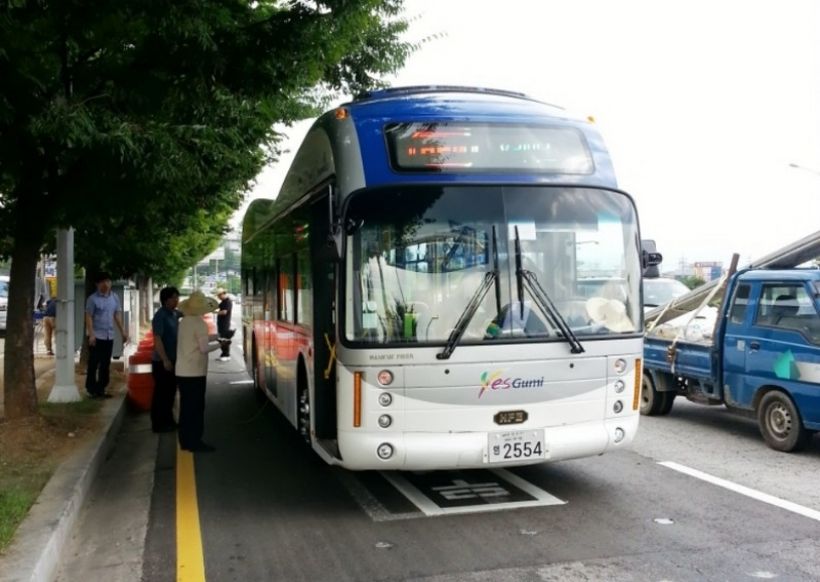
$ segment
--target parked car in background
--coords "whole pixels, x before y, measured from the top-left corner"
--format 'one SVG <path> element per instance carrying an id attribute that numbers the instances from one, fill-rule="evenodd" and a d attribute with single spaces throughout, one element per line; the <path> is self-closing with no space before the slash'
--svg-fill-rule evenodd
<path id="1" fill-rule="evenodd" d="M 6 327 L 8 298 L 9 276 L 0 276 L 0 330 L 5 331 Z"/>
<path id="2" fill-rule="evenodd" d="M 665 304 L 689 292 L 689 288 L 678 280 L 670 278 L 643 278 L 643 299 L 645 308 L 654 308 Z"/>

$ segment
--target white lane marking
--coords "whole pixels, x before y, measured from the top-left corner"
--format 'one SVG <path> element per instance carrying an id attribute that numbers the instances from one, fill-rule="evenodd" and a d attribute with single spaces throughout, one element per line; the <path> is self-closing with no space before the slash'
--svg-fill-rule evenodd
<path id="1" fill-rule="evenodd" d="M 342 469 L 336 470 L 336 476 L 356 502 L 367 514 L 374 522 L 380 522 L 419 518 L 424 515 L 416 512 L 408 513 L 392 513 L 386 509 L 382 503 L 349 471 Z"/>
<path id="2" fill-rule="evenodd" d="M 815 510 L 759 491 L 703 472 L 674 462 L 659 462 L 658 464 L 677 471 L 760 501 L 786 510 L 820 522 L 820 511 Z"/>
<path id="3" fill-rule="evenodd" d="M 399 474 L 382 472 L 381 475 L 402 493 L 427 516 L 432 516 L 497 511 L 528 507 L 556 505 L 566 504 L 566 502 L 537 487 L 506 470 L 494 468 L 491 472 L 532 496 L 536 500 L 504 503 L 480 504 L 466 506 L 443 508 L 437 505 L 406 479 Z"/>

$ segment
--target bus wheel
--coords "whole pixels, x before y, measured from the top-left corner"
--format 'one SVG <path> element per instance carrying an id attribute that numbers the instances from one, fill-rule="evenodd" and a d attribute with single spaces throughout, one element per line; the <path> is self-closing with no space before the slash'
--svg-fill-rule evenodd
<path id="1" fill-rule="evenodd" d="M 759 404 L 757 413 L 759 428 L 764 439 L 769 446 L 777 451 L 789 452 L 799 450 L 805 446 L 810 436 L 809 432 L 803 427 L 799 412 L 790 398 L 784 393 L 777 391 L 772 391 L 765 394 Z"/>
<path id="2" fill-rule="evenodd" d="M 298 379 L 298 415 L 299 431 L 306 443 L 311 444 L 310 428 L 311 426 L 311 407 L 309 391 L 307 384 L 307 379 L 302 365 L 300 365 Z"/>
<path id="3" fill-rule="evenodd" d="M 675 394 L 667 392 L 661 392 L 657 391 L 654 380 L 650 374 L 644 373 L 642 377 L 640 414 L 649 416 L 667 414 L 671 408 L 671 402 L 673 401 Z"/>

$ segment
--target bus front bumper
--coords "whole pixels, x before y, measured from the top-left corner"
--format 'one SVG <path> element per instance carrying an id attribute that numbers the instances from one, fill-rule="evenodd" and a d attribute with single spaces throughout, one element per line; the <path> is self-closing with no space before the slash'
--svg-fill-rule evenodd
<path id="1" fill-rule="evenodd" d="M 631 414 L 623 417 L 567 426 L 547 427 L 543 429 L 546 448 L 545 457 L 520 461 L 490 463 L 488 453 L 490 432 L 437 432 L 339 431 L 339 447 L 342 458 L 337 464 L 352 470 L 441 470 L 461 468 L 490 468 L 523 465 L 577 458 L 602 454 L 609 451 L 628 447 L 634 438 L 639 422 L 639 414 Z M 386 444 L 390 446 L 392 453 L 389 458 L 381 459 L 377 453 L 379 447 Z M 506 431 L 539 429 L 539 427 L 510 426 Z M 623 437 L 616 443 L 618 428 L 623 432 Z"/>

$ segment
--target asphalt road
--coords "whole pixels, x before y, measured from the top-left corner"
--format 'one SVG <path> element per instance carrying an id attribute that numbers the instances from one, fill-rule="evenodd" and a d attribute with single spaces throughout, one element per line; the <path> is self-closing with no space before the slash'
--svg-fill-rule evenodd
<path id="1" fill-rule="evenodd" d="M 379 473 L 353 473 L 329 467 L 312 453 L 278 412 L 256 399 L 236 353 L 232 362 L 211 362 L 206 413 L 206 440 L 218 447 L 215 453 L 195 456 L 195 483 L 199 529 L 177 528 L 179 460 L 173 435 L 152 436 L 144 416 L 130 416 L 75 535 L 59 580 L 97 579 L 163 581 L 177 580 L 184 545 L 200 539 L 206 579 L 215 581 L 298 580 L 310 581 L 385 580 L 447 581 L 560 580 L 820 580 L 820 492 L 816 486 L 820 444 L 816 438 L 807 452 L 788 455 L 772 451 L 764 445 L 753 422 L 722 410 L 677 402 L 669 418 L 644 418 L 633 450 L 601 457 L 516 469 L 509 476 L 470 472 L 439 475 L 446 483 L 493 482 L 507 488 L 511 481 L 550 494 L 559 504 L 429 517 Z M 684 474 L 680 467 L 702 471 L 707 476 Z M 718 484 L 704 480 L 710 476 L 722 479 Z"/>

